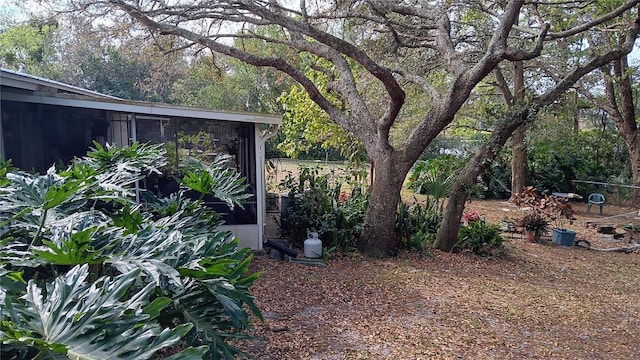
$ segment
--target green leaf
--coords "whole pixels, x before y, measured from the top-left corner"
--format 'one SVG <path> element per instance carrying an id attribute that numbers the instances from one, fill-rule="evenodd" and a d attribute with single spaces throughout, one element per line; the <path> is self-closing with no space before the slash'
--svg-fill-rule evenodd
<path id="1" fill-rule="evenodd" d="M 92 245 L 93 236 L 98 229 L 93 227 L 73 232 L 56 232 L 52 235 L 51 240 L 42 240 L 43 246 L 34 247 L 33 253 L 43 260 L 55 265 L 66 265 L 89 264 L 100 263 L 104 261 L 105 257 L 95 250 Z"/>
<path id="2" fill-rule="evenodd" d="M 138 276 L 139 272 L 131 272 L 114 278 L 104 277 L 91 284 L 86 283 L 88 275 L 88 265 L 74 267 L 66 274 L 47 284 L 44 292 L 34 281 L 29 282 L 24 302 L 14 300 L 8 303 L 9 314 L 16 328 L 26 334 L 20 341 L 37 348 L 42 355 L 50 351 L 62 355 L 66 355 L 71 359 L 104 359 L 116 357 L 131 359 L 149 359 L 160 349 L 177 344 L 180 340 L 192 328 L 190 324 L 181 325 L 173 329 L 160 329 L 143 310 L 154 287 L 148 286 L 130 295 L 123 301 L 118 300 L 127 293 Z"/>
<path id="3" fill-rule="evenodd" d="M 77 194 L 81 193 L 82 187 L 87 185 L 84 182 L 75 180 L 69 180 L 49 187 L 46 192 L 43 199 L 43 209 L 48 210 L 57 206 L 61 205 L 70 200 L 78 199 L 76 197 Z"/>
<path id="4" fill-rule="evenodd" d="M 162 311 L 170 304 L 172 303 L 172 299 L 165 297 L 160 297 L 153 300 L 153 302 L 144 308 L 144 313 L 149 315 L 151 319 L 158 317 Z"/>
<path id="5" fill-rule="evenodd" d="M 111 219 L 113 220 L 115 226 L 119 226 L 125 228 L 125 235 L 135 233 L 142 228 L 144 224 L 148 221 L 139 210 L 139 206 L 131 206 L 130 204 L 126 204 L 120 211 L 111 215 Z"/>
<path id="6" fill-rule="evenodd" d="M 191 347 L 184 350 L 177 354 L 170 356 L 164 360 L 183 360 L 200 359 L 204 358 L 209 350 L 209 346 L 200 346 L 195 348 Z"/>
<path id="7" fill-rule="evenodd" d="M 211 165 L 207 165 L 200 161 L 192 158 L 187 160 L 183 166 L 186 173 L 182 180 L 183 185 L 204 195 L 206 194 L 214 196 L 221 200 L 226 202 L 232 210 L 235 204 L 241 206 L 241 201 L 247 199 L 254 195 L 244 193 L 248 186 L 240 174 L 228 165 L 230 159 L 228 155 L 219 155 L 213 161 Z"/>
<path id="8" fill-rule="evenodd" d="M 216 298 L 222 305 L 226 313 L 230 318 L 233 323 L 235 327 L 240 327 L 244 325 L 248 326 L 248 322 L 246 320 L 246 314 L 237 303 L 227 296 L 222 294 L 216 294 Z"/>

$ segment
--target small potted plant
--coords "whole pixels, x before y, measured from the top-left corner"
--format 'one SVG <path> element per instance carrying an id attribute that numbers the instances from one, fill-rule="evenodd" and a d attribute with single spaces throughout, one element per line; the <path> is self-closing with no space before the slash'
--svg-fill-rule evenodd
<path id="1" fill-rule="evenodd" d="M 575 220 L 575 213 L 568 199 L 546 195 L 542 197 L 537 193 L 534 187 L 528 186 L 520 193 L 513 194 L 511 201 L 520 207 L 529 208 L 529 212 L 519 221 L 522 227 L 527 231 L 525 220 L 529 222 L 539 222 L 538 216 L 542 218 L 546 223 L 545 232 L 550 222 L 553 223 L 552 236 L 553 242 L 564 246 L 573 246 L 576 232 L 566 228 L 566 224 Z"/>
<path id="2" fill-rule="evenodd" d="M 575 212 L 571 204 L 568 199 L 550 196 L 545 197 L 545 205 L 550 211 L 553 223 L 552 236 L 552 241 L 557 244 L 564 246 L 573 246 L 576 233 L 575 231 L 566 228 L 566 224 L 572 224 L 575 219 Z"/>
<path id="3" fill-rule="evenodd" d="M 549 223 L 546 217 L 540 211 L 532 210 L 524 215 L 520 220 L 519 218 L 518 224 L 524 231 L 526 238 L 529 242 L 539 242 L 541 238 L 547 231 L 549 227 Z"/>
<path id="4" fill-rule="evenodd" d="M 518 226 L 523 229 L 526 237 L 531 242 L 538 242 L 543 234 L 548 230 L 549 224 L 549 214 L 545 212 L 544 203 L 544 198 L 541 197 L 533 186 L 528 186 L 523 189 L 522 192 L 512 194 L 510 201 L 522 209 L 526 209 L 526 213 L 518 221 Z"/>

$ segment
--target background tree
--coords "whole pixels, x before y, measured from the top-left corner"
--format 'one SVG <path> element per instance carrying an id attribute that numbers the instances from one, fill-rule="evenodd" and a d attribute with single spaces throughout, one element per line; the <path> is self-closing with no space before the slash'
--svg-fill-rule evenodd
<path id="1" fill-rule="evenodd" d="M 105 31 L 92 25 L 88 19 L 50 16 L 46 13 L 31 14 L 26 21 L 5 21 L 0 27 L 0 65 L 6 68 L 23 71 L 28 74 L 41 76 L 126 99 L 155 101 L 168 103 L 172 101 L 172 84 L 183 76 L 187 64 L 185 56 L 190 55 L 185 49 L 180 49 L 180 39 L 168 37 L 155 38 L 147 36 L 139 36 L 139 30 L 129 24 L 124 24 L 110 31 Z"/>
<path id="2" fill-rule="evenodd" d="M 185 49 L 181 48 L 181 39 L 169 37 L 156 38 L 148 36 L 140 36 L 134 26 L 126 23 L 108 31 L 92 25 L 89 19 L 64 17 L 62 32 L 66 34 L 57 44 L 60 63 L 65 64 L 63 72 L 55 79 L 96 91 L 130 100 L 143 100 L 169 103 L 173 102 L 173 83 L 183 77 L 188 65 L 185 57 L 191 54 Z"/>
<path id="3" fill-rule="evenodd" d="M 524 61 L 541 55 L 545 42 L 570 37 L 617 17 L 633 8 L 637 1 L 628 1 L 605 16 L 580 22 L 568 29 L 554 27 L 554 32 L 549 32 L 550 26 L 546 21 L 553 17 L 536 9 L 554 8 L 559 12 L 568 6 L 566 2 L 559 6 L 518 1 L 481 4 L 475 1 L 451 4 L 423 3 L 413 6 L 384 2 L 360 2 L 338 3 L 315 8 L 313 3 L 302 2 L 298 8 L 290 8 L 276 2 L 217 2 L 212 6 L 198 2 L 182 2 L 174 6 L 166 6 L 152 1 L 143 3 L 123 0 L 100 2 L 88 0 L 80 9 L 93 15 L 107 13 L 117 17 L 123 11 L 155 33 L 177 36 L 214 52 L 230 56 L 252 65 L 273 67 L 291 76 L 335 122 L 361 140 L 370 159 L 375 162 L 375 177 L 359 248 L 370 255 L 382 255 L 393 246 L 394 219 L 401 187 L 408 171 L 426 147 L 453 119 L 477 84 L 490 74 L 502 60 Z M 394 124 L 405 115 L 403 111 L 408 95 L 420 97 L 427 110 L 416 116 L 421 119 L 399 143 L 391 143 L 390 136 Z M 340 97 L 344 106 L 340 107 L 328 99 L 301 67 L 301 56 L 308 53 L 324 59 L 329 66 L 316 65 L 329 79 L 328 89 Z M 281 56 L 264 55 L 229 43 L 229 39 L 258 39 L 278 49 Z M 466 21 L 462 15 L 469 9 L 478 9 L 484 21 Z M 278 36 L 257 32 L 245 25 L 276 27 Z M 502 146 L 503 142 L 494 141 L 487 144 L 494 153 Z M 453 223 L 458 208 L 461 204 L 456 204 L 447 215 Z M 450 249 L 453 243 L 438 242 L 440 249 Z M 491 29 L 489 41 L 476 41 L 480 37 L 485 40 L 487 27 Z M 351 61 L 356 62 L 361 70 L 356 77 Z M 235 26 L 242 29 L 241 33 L 227 31 Z M 516 29 L 514 25 L 521 16 L 526 17 Z M 404 88 L 409 85 L 418 92 L 412 93 Z M 439 76 L 440 82 L 432 82 L 433 76 Z M 570 1 L 577 6 L 584 2 Z"/>
<path id="4" fill-rule="evenodd" d="M 36 75 L 50 77 L 57 77 L 61 67 L 56 66 L 55 57 L 55 44 L 58 31 L 58 22 L 53 19 L 47 20 L 33 19 L 27 22 L 18 24 L 12 23 L 3 24 L 4 29 L 0 28 L 0 66 L 10 69 L 18 70 Z"/>
<path id="5" fill-rule="evenodd" d="M 290 88 L 290 81 L 275 70 L 266 68 L 257 68 L 228 57 L 218 57 L 200 52 L 195 58 L 190 65 L 184 76 L 173 84 L 173 97 L 175 102 L 185 105 L 239 111 L 274 113 L 280 110 L 276 100 L 279 95 Z"/>
<path id="6" fill-rule="evenodd" d="M 511 188 L 512 192 L 519 192 L 527 186 L 528 176 L 527 147 L 525 139 L 525 127 L 523 126 L 515 130 L 511 139 L 511 152 L 512 156 L 511 165 Z M 503 100 L 508 108 L 513 108 L 524 103 L 525 97 L 525 93 L 524 70 L 522 61 L 517 61 L 512 63 L 512 75 L 513 91 L 507 83 L 501 71 L 500 67 L 496 67 L 495 74 L 496 82 L 499 89 L 503 96 Z"/>
<path id="7" fill-rule="evenodd" d="M 302 153 L 307 152 L 318 145 L 326 151 L 333 148 L 339 151 L 341 156 L 348 159 L 357 164 L 364 160 L 365 154 L 361 141 L 353 134 L 346 131 L 330 119 L 327 113 L 322 110 L 310 97 L 301 85 L 293 85 L 287 93 L 283 93 L 278 99 L 281 103 L 284 111 L 283 126 L 281 130 L 283 136 L 277 148 L 292 158 L 296 158 Z M 340 98 L 327 89 L 330 80 L 325 74 L 310 67 L 307 71 L 307 76 L 313 80 L 325 97 L 334 103 L 336 107 L 341 107 Z"/>
<path id="8" fill-rule="evenodd" d="M 637 90 L 634 91 L 633 83 L 638 84 L 638 73 L 636 68 L 629 66 L 628 57 L 624 56 L 613 61 L 600 69 L 600 79 L 604 84 L 604 94 L 599 94 L 594 91 L 594 87 L 583 84 L 580 92 L 593 102 L 596 106 L 605 111 L 608 116 L 612 119 L 627 147 L 631 169 L 631 180 L 634 187 L 633 204 L 636 206 L 640 205 L 640 127 L 636 115 L 636 104 L 633 97 L 637 97 Z"/>

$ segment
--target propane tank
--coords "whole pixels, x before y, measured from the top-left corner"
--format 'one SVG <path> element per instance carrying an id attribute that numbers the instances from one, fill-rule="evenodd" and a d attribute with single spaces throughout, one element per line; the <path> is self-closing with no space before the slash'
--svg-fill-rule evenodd
<path id="1" fill-rule="evenodd" d="M 310 258 L 318 258 L 322 257 L 322 244 L 321 240 L 319 240 L 317 232 L 311 232 L 307 235 L 310 236 L 304 242 L 304 253 L 305 257 Z"/>

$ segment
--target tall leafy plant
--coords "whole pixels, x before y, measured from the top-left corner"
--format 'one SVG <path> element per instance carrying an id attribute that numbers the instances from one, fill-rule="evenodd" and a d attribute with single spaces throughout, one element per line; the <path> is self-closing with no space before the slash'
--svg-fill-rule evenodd
<path id="1" fill-rule="evenodd" d="M 297 178 L 289 175 L 279 183 L 280 189 L 286 191 L 290 200 L 290 206 L 286 208 L 281 219 L 281 232 L 294 244 L 301 246 L 310 231 L 317 231 L 324 244 L 334 249 L 342 251 L 349 251 L 354 249 L 362 228 L 365 212 L 369 199 L 368 193 L 363 184 L 364 177 L 361 169 L 354 169 L 344 176 L 339 176 L 332 172 L 321 174 L 319 167 L 301 167 Z"/>
<path id="2" fill-rule="evenodd" d="M 249 291 L 258 274 L 247 274 L 251 256 L 248 249 L 239 249 L 237 239 L 230 233 L 216 230 L 221 223 L 219 216 L 197 201 L 192 201 L 181 195 L 188 189 L 215 195 L 230 204 L 239 205 L 246 187 L 237 175 L 228 171 L 223 159 L 217 159 L 211 166 L 191 166 L 186 171 L 181 192 L 168 198 L 157 198 L 147 192 L 141 204 L 135 202 L 135 183 L 149 173 L 157 172 L 166 162 L 162 147 L 138 144 L 124 148 L 97 145 L 85 158 L 75 160 L 69 168 L 62 170 L 51 168 L 43 175 L 21 172 L 2 164 L 0 186 L 0 302 L 2 310 L 0 328 L 0 359 L 55 359 L 64 356 L 75 359 L 119 358 L 126 359 L 150 359 L 161 349 L 179 345 L 182 350 L 170 359 L 231 358 L 243 352 L 228 343 L 228 339 L 245 337 L 242 331 L 250 325 L 248 310 L 262 318 Z"/>
<path id="3" fill-rule="evenodd" d="M 464 159 L 451 155 L 444 155 L 424 161 L 418 161 L 412 169 L 408 177 L 408 187 L 418 193 L 430 195 L 435 200 L 435 204 L 438 211 L 442 211 L 444 204 L 444 200 L 448 197 L 452 183 L 458 173 L 464 164 Z"/>
<path id="4" fill-rule="evenodd" d="M 435 240 L 436 234 L 442 220 L 442 209 L 437 200 L 430 198 L 426 198 L 423 205 L 418 200 L 414 198 L 414 203 L 410 205 L 401 200 L 396 217 L 396 241 L 399 248 L 421 253 L 428 253 L 431 246 Z"/>

